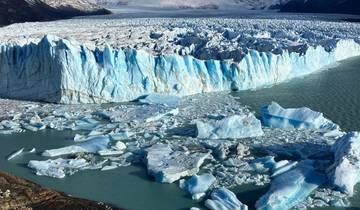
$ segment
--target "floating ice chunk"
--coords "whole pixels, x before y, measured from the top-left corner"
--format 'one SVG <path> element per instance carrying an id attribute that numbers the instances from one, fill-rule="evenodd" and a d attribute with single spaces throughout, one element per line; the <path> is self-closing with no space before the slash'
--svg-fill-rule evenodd
<path id="1" fill-rule="evenodd" d="M 73 130 L 77 130 L 92 131 L 100 124 L 97 120 L 89 118 L 82 118 L 84 119 L 76 120 L 75 123 L 75 128 L 74 126 Z"/>
<path id="2" fill-rule="evenodd" d="M 7 160 L 11 160 L 22 154 L 24 150 L 24 148 L 22 148 L 13 153 L 8 156 Z"/>
<path id="3" fill-rule="evenodd" d="M 27 166 L 36 170 L 36 175 L 43 176 L 47 176 L 57 178 L 64 178 L 66 175 L 89 165 L 89 163 L 84 159 L 67 159 L 57 158 L 59 159 L 41 161 L 31 160 Z"/>
<path id="4" fill-rule="evenodd" d="M 310 129 L 333 130 L 339 130 L 339 126 L 324 117 L 322 113 L 314 111 L 310 109 L 305 107 L 301 108 L 293 108 L 285 109 L 275 102 L 273 102 L 268 106 L 263 107 L 261 111 L 262 115 L 262 120 L 265 126 L 276 128 L 287 128 Z"/>
<path id="5" fill-rule="evenodd" d="M 192 195 L 192 199 L 198 200 L 199 199 L 204 196 L 207 191 L 216 180 L 216 178 L 211 174 L 204 174 L 200 175 L 197 175 L 193 176 L 188 180 L 180 184 L 180 188 L 187 191 Z"/>
<path id="6" fill-rule="evenodd" d="M 329 177 L 333 184 L 335 186 L 343 192 L 348 194 L 352 196 L 354 191 L 354 187 L 360 180 L 360 132 L 351 132 L 338 139 L 332 148 L 335 158 L 334 170 L 330 172 Z"/>
<path id="7" fill-rule="evenodd" d="M 113 170 L 119 167 L 118 166 L 117 164 L 110 164 L 112 165 L 104 166 L 105 167 L 101 168 L 101 171 Z"/>
<path id="8" fill-rule="evenodd" d="M 74 137 L 74 141 L 77 142 L 81 142 L 86 141 L 86 137 L 84 135 L 76 134 Z"/>
<path id="9" fill-rule="evenodd" d="M 125 144 L 123 142 L 119 141 L 118 140 L 112 148 L 113 148 L 113 149 L 121 151 L 126 149 L 127 148 Z"/>
<path id="10" fill-rule="evenodd" d="M 181 100 L 181 98 L 176 96 L 167 95 L 157 94 L 159 93 L 148 94 L 145 98 L 141 99 L 139 99 L 139 102 L 146 104 L 158 104 L 170 107 L 177 107 Z"/>
<path id="11" fill-rule="evenodd" d="M 282 174 L 278 176 L 271 182 L 271 186 L 269 191 L 259 199 L 256 203 L 256 208 L 259 210 L 283 210 L 290 209 L 298 203 L 306 198 L 310 193 L 321 185 L 326 182 L 326 175 L 316 170 L 313 166 L 313 161 L 304 161 L 299 163 L 298 167 L 292 170 Z"/>
<path id="12" fill-rule="evenodd" d="M 211 199 L 209 199 L 205 201 L 205 205 L 208 209 L 213 210 L 246 210 L 249 208 L 244 204 L 243 204 L 239 201 L 234 193 L 227 189 L 222 187 L 213 191 L 211 195 Z"/>
<path id="13" fill-rule="evenodd" d="M 177 151 L 172 150 L 169 145 L 165 144 L 156 144 L 145 150 L 146 154 L 146 162 L 149 174 L 153 176 L 157 182 L 168 183 L 172 183 L 176 181 L 182 177 L 195 175 L 199 170 L 199 168 L 207 157 L 209 157 L 210 153 L 196 153 Z"/>
<path id="14" fill-rule="evenodd" d="M 195 207 L 191 207 L 190 210 L 201 210 L 199 208 Z"/>
<path id="15" fill-rule="evenodd" d="M 73 154 L 80 153 L 96 153 L 101 150 L 105 150 L 108 149 L 108 145 L 110 141 L 109 137 L 107 136 L 97 136 L 99 137 L 94 137 L 90 140 L 78 144 L 56 149 L 49 150 L 45 150 L 42 155 L 44 156 L 53 157 L 57 156 Z"/>
<path id="16" fill-rule="evenodd" d="M 120 155 L 124 153 L 124 151 L 118 150 L 114 150 L 104 149 L 106 150 L 102 150 L 98 151 L 98 154 L 101 156 L 115 156 Z"/>
<path id="17" fill-rule="evenodd" d="M 121 132 L 113 133 L 109 134 L 111 139 L 115 141 L 125 140 L 130 138 L 130 137 L 134 135 L 134 133 L 128 131 L 125 131 Z"/>
<path id="18" fill-rule="evenodd" d="M 254 137 L 264 135 L 261 126 L 261 122 L 251 113 L 247 114 L 230 116 L 225 118 L 221 120 L 211 120 L 208 122 L 196 121 L 197 133 L 197 137 L 203 139 L 224 139 L 229 138 L 233 139 L 240 138 Z"/>
<path id="19" fill-rule="evenodd" d="M 281 174 L 292 169 L 297 166 L 297 161 L 293 161 L 293 162 L 286 160 L 282 160 L 278 162 L 276 162 L 273 156 L 267 156 L 265 157 L 259 158 L 253 161 L 250 165 L 253 169 L 260 173 L 266 172 L 270 172 L 271 173 L 273 177 Z"/>
<path id="20" fill-rule="evenodd" d="M 174 109 L 173 109 L 167 112 L 158 114 L 159 115 L 153 116 L 152 116 L 146 119 L 145 122 L 151 122 L 159 120 L 164 117 L 169 116 L 175 116 L 179 114 L 179 110 L 180 109 L 176 108 Z"/>

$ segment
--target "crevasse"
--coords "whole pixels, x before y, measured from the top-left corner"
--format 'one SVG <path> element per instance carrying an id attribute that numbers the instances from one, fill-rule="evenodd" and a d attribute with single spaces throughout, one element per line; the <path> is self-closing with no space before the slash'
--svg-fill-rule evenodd
<path id="1" fill-rule="evenodd" d="M 292 78 L 312 73 L 326 66 L 347 58 L 360 55 L 360 45 L 353 40 L 338 40 L 336 47 L 329 53 L 321 46 L 309 47 L 305 53 L 301 54 L 284 50 L 282 54 L 277 55 L 269 52 L 260 52 L 252 50 L 239 62 L 212 60 L 200 60 L 190 56 L 181 56 L 176 54 L 166 55 L 154 55 L 145 51 L 129 49 L 124 50 L 107 47 L 102 50 L 97 49 L 91 50 L 76 41 L 71 41 L 48 35 L 36 44 L 32 43 L 22 46 L 11 44 L 0 44 L 0 97 L 16 99 L 42 101 L 67 104 L 86 103 L 121 102 L 133 100 L 143 95 L 155 92 L 182 96 L 205 92 L 233 90 L 244 90 L 273 85 Z"/>

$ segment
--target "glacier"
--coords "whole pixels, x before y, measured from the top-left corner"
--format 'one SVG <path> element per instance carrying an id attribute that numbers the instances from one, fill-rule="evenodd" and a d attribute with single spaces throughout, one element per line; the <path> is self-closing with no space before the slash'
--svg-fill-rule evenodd
<path id="1" fill-rule="evenodd" d="M 287 80 L 314 72 L 326 66 L 347 58 L 360 55 L 360 45 L 352 39 L 346 40 L 338 40 L 331 51 L 322 46 L 309 46 L 306 52 L 298 53 L 285 48 L 280 55 L 272 52 L 263 52 L 250 49 L 239 62 L 227 60 L 201 60 L 189 55 L 180 55 L 175 53 L 155 55 L 144 50 L 131 48 L 117 49 L 107 46 L 103 49 L 97 48 L 91 49 L 73 39 L 69 40 L 52 35 L 46 35 L 40 42 L 21 45 L 5 43 L 0 45 L 0 97 L 6 98 L 41 101 L 66 104 L 89 103 L 121 102 L 134 100 L 144 95 L 155 93 L 161 93 L 170 95 L 181 96 L 207 92 L 235 90 L 245 90 L 273 85 Z"/>

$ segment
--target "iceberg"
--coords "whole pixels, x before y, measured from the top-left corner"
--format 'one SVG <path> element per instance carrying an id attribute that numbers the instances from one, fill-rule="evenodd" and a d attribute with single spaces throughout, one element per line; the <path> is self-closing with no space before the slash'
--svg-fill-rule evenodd
<path id="1" fill-rule="evenodd" d="M 264 135 L 261 126 L 261 122 L 251 113 L 247 113 L 249 114 L 236 115 L 225 118 L 221 120 L 211 120 L 207 122 L 198 121 L 196 122 L 197 132 L 197 138 L 206 139 L 228 139 L 226 138 L 234 139 L 241 138 L 254 137 Z"/>
<path id="2" fill-rule="evenodd" d="M 276 177 L 272 180 L 270 188 L 268 192 L 259 199 L 256 203 L 256 210 L 286 210 L 291 208 L 303 200 L 312 192 L 327 181 L 327 178 L 325 174 L 317 170 L 313 165 L 315 164 L 314 161 L 308 160 L 299 163 L 297 167 Z"/>
<path id="3" fill-rule="evenodd" d="M 98 153 L 99 151 L 106 150 L 110 147 L 109 146 L 110 141 L 109 136 L 97 136 L 99 137 L 94 137 L 90 140 L 74 145 L 64 147 L 56 149 L 46 150 L 42 153 L 43 156 L 52 157 L 64 155 L 76 154 L 77 153 Z"/>
<path id="4" fill-rule="evenodd" d="M 39 161 L 33 160 L 29 161 L 28 166 L 28 167 L 32 168 L 36 171 L 36 175 L 43 176 L 47 176 L 57 178 L 63 178 L 69 173 L 73 173 L 73 172 L 85 167 L 89 165 L 89 163 L 84 159 L 67 159 L 57 158 L 59 159 L 51 160 Z"/>
<path id="5" fill-rule="evenodd" d="M 166 183 L 172 183 L 178 180 L 183 177 L 190 176 L 194 175 L 199 172 L 199 168 L 203 163 L 205 159 L 209 157 L 210 153 L 185 152 L 179 151 L 173 151 L 168 144 L 157 144 L 145 149 L 146 154 L 145 158 L 145 162 L 147 166 L 148 173 L 154 177 L 157 182 Z"/>
<path id="6" fill-rule="evenodd" d="M 360 180 L 360 159 L 359 161 L 360 153 L 360 132 L 351 132 L 338 139 L 335 143 L 332 148 L 335 158 L 334 168 L 329 174 L 329 178 L 334 186 L 343 192 L 348 194 L 352 196 L 354 192 L 354 187 Z"/>
<path id="7" fill-rule="evenodd" d="M 234 193 L 227 189 L 223 187 L 213 191 L 211 195 L 211 199 L 207 199 L 205 202 L 205 205 L 208 209 L 213 210 L 246 210 L 249 208 L 244 204 L 243 204 L 239 201 Z"/>
<path id="8" fill-rule="evenodd" d="M 7 98 L 16 99 L 42 101 L 67 104 L 86 103 L 100 103 L 132 101 L 146 94 L 159 93 L 168 95 L 181 96 L 207 92 L 235 90 L 245 90 L 277 84 L 292 78 L 312 73 L 326 66 L 347 58 L 360 55 L 360 45 L 353 40 L 338 40 L 331 51 L 322 46 L 309 46 L 305 52 L 301 53 L 295 52 L 290 49 L 283 49 L 281 53 L 277 53 L 248 49 L 239 61 L 220 60 L 208 59 L 200 60 L 191 55 L 165 54 L 154 55 L 154 53 L 139 49 L 126 48 L 116 49 L 106 46 L 102 49 L 97 48 L 91 49 L 77 41 L 64 39 L 51 35 L 46 35 L 39 42 L 20 45 L 4 43 L 0 45 L 0 96 Z"/>
<path id="9" fill-rule="evenodd" d="M 205 196 L 205 194 L 212 185 L 216 180 L 216 178 L 211 174 L 204 174 L 200 175 L 197 175 L 193 176 L 189 179 L 185 181 L 181 180 L 180 181 L 180 188 L 187 191 L 192 195 L 192 199 L 197 200 Z"/>
<path id="10" fill-rule="evenodd" d="M 322 113 L 314 111 L 306 107 L 293 109 L 293 108 L 285 109 L 275 102 L 272 102 L 270 105 L 263 107 L 261 111 L 262 117 L 262 121 L 264 124 L 266 126 L 274 128 L 286 128 L 309 129 L 317 129 L 329 131 L 332 130 L 339 130 L 339 126 L 324 117 Z"/>
<path id="11" fill-rule="evenodd" d="M 139 99 L 139 103 L 140 102 L 144 104 L 158 104 L 170 107 L 177 107 L 179 104 L 181 100 L 181 98 L 176 96 L 167 95 L 163 95 L 155 93 L 147 95 L 144 99 Z"/>

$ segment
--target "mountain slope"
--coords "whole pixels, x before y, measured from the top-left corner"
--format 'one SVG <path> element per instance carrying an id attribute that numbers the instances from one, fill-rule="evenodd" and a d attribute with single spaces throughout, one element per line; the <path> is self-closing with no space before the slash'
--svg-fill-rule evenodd
<path id="1" fill-rule="evenodd" d="M 208 8 L 213 9 L 219 8 L 225 6 L 234 5 L 243 7 L 245 9 L 267 9 L 277 7 L 280 5 L 280 0 L 180 0 L 182 1 L 176 0 L 151 0 L 153 1 L 145 0 L 89 0 L 90 2 L 105 6 L 115 7 L 120 6 L 126 5 L 135 6 L 142 6 L 168 8 L 199 8 L 204 9 Z"/>
<path id="2" fill-rule="evenodd" d="M 85 0 L 0 0 L 0 25 L 5 25 L 18 22 L 41 21 L 60 19 L 83 15 L 109 14 L 109 11 L 98 6 L 90 3 Z"/>
<path id="3" fill-rule="evenodd" d="M 319 13 L 333 13 L 356 14 L 360 14 L 360 1 L 358 0 L 286 0 L 282 2 L 281 12 L 298 12 Z"/>

